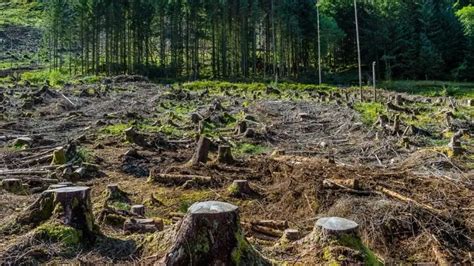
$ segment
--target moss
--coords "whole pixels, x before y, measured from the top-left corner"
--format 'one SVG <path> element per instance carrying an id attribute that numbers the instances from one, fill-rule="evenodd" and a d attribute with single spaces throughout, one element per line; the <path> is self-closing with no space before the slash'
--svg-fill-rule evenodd
<path id="1" fill-rule="evenodd" d="M 368 265 L 382 265 L 382 264 L 374 253 L 367 246 L 363 244 L 360 238 L 352 235 L 343 234 L 345 235 L 340 236 L 338 240 L 339 243 L 343 245 L 359 251 L 363 253 L 364 257 L 365 264 Z"/>
<path id="2" fill-rule="evenodd" d="M 361 114 L 361 118 L 364 123 L 370 125 L 371 125 L 377 121 L 379 115 L 381 114 L 385 114 L 386 112 L 386 108 L 380 103 L 366 102 L 362 102 L 364 103 L 356 103 L 354 106 L 355 110 Z"/>
<path id="3" fill-rule="evenodd" d="M 36 231 L 42 239 L 45 239 L 53 241 L 62 243 L 67 247 L 74 247 L 78 246 L 81 242 L 82 238 L 82 232 L 78 230 L 71 227 L 55 223 L 45 223 L 37 228 Z"/>
<path id="4" fill-rule="evenodd" d="M 67 163 L 66 155 L 64 149 L 62 148 L 55 150 L 53 153 L 52 165 L 63 165 Z"/>
<path id="5" fill-rule="evenodd" d="M 271 150 L 267 147 L 261 145 L 249 143 L 240 143 L 233 149 L 232 153 L 236 155 L 245 155 L 243 154 L 252 155 L 256 155 L 265 153 L 270 151 Z"/>
<path id="6" fill-rule="evenodd" d="M 103 133 L 114 136 L 118 136 L 122 135 L 125 130 L 130 127 L 130 124 L 119 123 L 119 124 L 110 125 L 103 128 L 101 131 Z"/>
<path id="7" fill-rule="evenodd" d="M 237 241 L 236 247 L 232 250 L 231 256 L 232 262 L 236 265 L 264 265 L 277 264 L 275 263 L 271 263 L 263 257 L 249 244 L 240 228 L 239 228 L 235 234 L 235 237 Z"/>
<path id="8" fill-rule="evenodd" d="M 239 189 L 237 185 L 233 183 L 228 187 L 227 191 L 228 191 L 230 195 L 234 196 L 239 194 Z"/>
<path id="9" fill-rule="evenodd" d="M 128 210 L 126 211 L 130 210 L 130 205 L 128 203 L 116 201 L 114 201 L 110 203 L 110 205 L 117 209 L 122 210 Z"/>

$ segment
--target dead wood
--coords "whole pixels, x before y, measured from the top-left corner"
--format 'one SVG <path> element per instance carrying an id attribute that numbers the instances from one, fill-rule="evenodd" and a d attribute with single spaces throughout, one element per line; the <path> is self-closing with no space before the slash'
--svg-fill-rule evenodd
<path id="1" fill-rule="evenodd" d="M 253 225 L 255 225 L 267 227 L 280 230 L 284 230 L 288 228 L 289 226 L 288 221 L 267 220 L 266 220 L 256 220 L 249 222 Z"/>
<path id="2" fill-rule="evenodd" d="M 212 177 L 208 176 L 189 175 L 171 174 L 163 174 L 157 173 L 154 171 L 150 171 L 149 181 L 154 182 L 160 183 L 168 185 L 182 185 L 186 183 L 188 181 L 194 181 L 197 185 L 202 186 L 208 186 L 212 185 L 215 181 Z"/>
<path id="3" fill-rule="evenodd" d="M 197 144 L 196 150 L 194 155 L 189 164 L 193 166 L 197 166 L 201 164 L 202 163 L 206 163 L 208 159 L 208 154 L 210 149 L 211 143 L 211 142 L 207 137 L 201 136 Z"/>

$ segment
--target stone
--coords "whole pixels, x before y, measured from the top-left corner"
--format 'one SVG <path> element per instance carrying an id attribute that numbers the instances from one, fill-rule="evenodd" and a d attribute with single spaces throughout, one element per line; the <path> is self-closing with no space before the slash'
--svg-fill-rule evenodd
<path id="1" fill-rule="evenodd" d="M 20 138 L 16 138 L 13 143 L 13 146 L 18 147 L 27 146 L 31 146 L 33 143 L 33 139 L 29 137 L 18 137 Z"/>

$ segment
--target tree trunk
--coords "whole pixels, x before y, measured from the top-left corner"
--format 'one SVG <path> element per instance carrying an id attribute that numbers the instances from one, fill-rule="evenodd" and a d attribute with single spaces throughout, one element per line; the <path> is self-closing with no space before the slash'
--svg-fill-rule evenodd
<path id="1" fill-rule="evenodd" d="M 175 242 L 160 262 L 164 265 L 245 265 L 249 264 L 258 265 L 269 265 L 269 263 L 255 251 L 245 238 L 240 228 L 238 207 L 224 202 L 209 201 L 196 203 L 189 208 L 187 214 L 182 221 L 175 236 Z"/>

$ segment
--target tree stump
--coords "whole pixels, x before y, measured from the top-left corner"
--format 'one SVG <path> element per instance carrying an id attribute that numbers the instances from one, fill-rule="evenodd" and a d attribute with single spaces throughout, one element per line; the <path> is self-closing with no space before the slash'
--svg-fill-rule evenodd
<path id="1" fill-rule="evenodd" d="M 52 218 L 62 224 L 81 231 L 82 236 L 89 240 L 93 240 L 99 231 L 98 227 L 95 225 L 94 220 L 90 195 L 90 187 L 65 187 L 63 188 L 54 189 L 44 191 L 41 195 L 35 202 L 20 213 L 16 220 L 17 223 L 24 225 L 38 225 Z"/>
<path id="2" fill-rule="evenodd" d="M 315 226 L 322 228 L 322 235 L 324 239 L 331 236 L 338 236 L 342 234 L 355 234 L 358 228 L 358 224 L 354 221 L 343 218 L 337 217 L 324 217 L 326 218 L 321 218 L 317 220 Z"/>
<path id="3" fill-rule="evenodd" d="M 126 192 L 122 191 L 118 186 L 117 184 L 109 184 L 108 186 L 107 184 L 107 189 L 105 193 L 106 195 L 107 201 L 115 201 L 126 202 L 130 202 L 130 201 Z"/>
<path id="4" fill-rule="evenodd" d="M 239 135 L 244 134 L 246 132 L 247 128 L 247 122 L 245 121 L 240 121 L 237 125 L 235 129 L 234 134 Z"/>
<path id="5" fill-rule="evenodd" d="M 67 163 L 66 153 L 64 148 L 62 147 L 53 151 L 53 156 L 52 163 L 50 164 L 55 165 L 63 165 Z"/>
<path id="6" fill-rule="evenodd" d="M 290 242 L 295 241 L 301 238 L 301 234 L 299 230 L 295 229 L 286 229 L 283 234 L 282 239 L 282 240 L 286 242 Z"/>
<path id="7" fill-rule="evenodd" d="M 175 236 L 175 241 L 167 253 L 160 261 L 165 265 L 245 265 L 249 264 L 254 265 L 268 265 L 269 263 L 254 250 L 244 237 L 240 228 L 238 207 L 228 203 L 213 201 L 195 203 L 191 206 L 180 224 Z"/>
<path id="8" fill-rule="evenodd" d="M 132 214 L 136 214 L 135 215 L 144 217 L 145 215 L 145 209 L 144 205 L 133 205 L 130 210 Z"/>
<path id="9" fill-rule="evenodd" d="M 1 183 L 2 187 L 4 190 L 15 194 L 20 193 L 24 193 L 25 191 L 25 190 L 20 179 L 12 178 L 8 178 L 10 179 L 4 179 Z"/>
<path id="10" fill-rule="evenodd" d="M 452 154 L 449 154 L 453 156 L 458 156 L 462 154 L 463 152 L 463 150 L 461 142 L 461 138 L 464 134 L 464 130 L 461 129 L 453 135 L 449 144 L 448 145 Z"/>
<path id="11" fill-rule="evenodd" d="M 248 180 L 234 180 L 232 184 L 229 186 L 228 191 L 229 191 L 231 196 L 235 197 L 239 197 L 252 196 L 256 194 L 251 188 L 249 184 Z"/>
<path id="12" fill-rule="evenodd" d="M 203 136 L 201 136 L 197 144 L 197 147 L 194 155 L 190 162 L 191 165 L 196 166 L 200 164 L 201 163 L 206 163 L 208 159 L 208 154 L 210 149 L 211 143 L 211 141 L 207 138 Z"/>
<path id="13" fill-rule="evenodd" d="M 230 164 L 234 163 L 235 161 L 232 155 L 231 148 L 230 146 L 224 145 L 219 145 L 218 148 L 218 158 L 217 160 L 219 163 Z"/>
<path id="14" fill-rule="evenodd" d="M 54 208 L 53 214 L 64 224 L 83 231 L 83 233 L 92 235 L 97 232 L 94 221 L 92 210 L 92 206 L 89 187 L 66 187 L 62 188 L 44 191 L 54 195 L 54 200 L 53 204 Z"/>
<path id="15" fill-rule="evenodd" d="M 134 127 L 130 127 L 124 131 L 126 141 L 130 142 L 142 147 L 148 147 L 150 146 L 148 142 L 146 140 L 143 134 L 138 133 Z"/>

